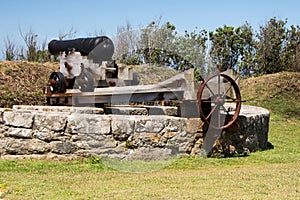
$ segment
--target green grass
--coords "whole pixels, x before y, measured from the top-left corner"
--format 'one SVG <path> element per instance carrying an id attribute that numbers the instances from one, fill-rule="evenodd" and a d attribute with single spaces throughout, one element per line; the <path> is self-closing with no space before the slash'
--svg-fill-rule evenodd
<path id="1" fill-rule="evenodd" d="M 132 162 L 110 161 L 97 158 L 90 158 L 85 160 L 65 161 L 25 160 L 0 160 L 0 195 L 6 199 L 134 199 L 300 199 L 300 152 L 299 148 L 300 134 L 300 124 L 297 120 L 290 122 L 277 115 L 272 115 L 270 126 L 269 141 L 276 147 L 272 150 L 255 152 L 246 157 L 222 158 L 178 158 L 174 160 L 164 162 Z"/>
<path id="2" fill-rule="evenodd" d="M 273 114 L 279 115 L 287 119 L 295 119 L 300 120 L 300 72 L 282 72 L 281 73 L 266 75 L 264 76 L 246 79 L 241 81 L 240 86 L 243 100 L 247 100 L 247 104 L 258 106 L 266 108 Z"/>

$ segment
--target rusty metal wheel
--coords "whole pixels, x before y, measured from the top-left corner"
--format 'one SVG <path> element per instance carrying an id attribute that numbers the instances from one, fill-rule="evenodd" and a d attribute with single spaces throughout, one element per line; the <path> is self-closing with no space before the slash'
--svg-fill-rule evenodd
<path id="1" fill-rule="evenodd" d="M 199 112 L 201 118 L 203 122 L 209 124 L 212 128 L 219 129 L 225 129 L 232 125 L 237 119 L 241 108 L 241 95 L 238 86 L 234 80 L 230 76 L 223 74 L 218 73 L 217 75 L 213 76 L 202 82 L 199 87 L 197 95 L 198 107 Z"/>
<path id="2" fill-rule="evenodd" d="M 50 75 L 49 79 L 48 84 L 50 88 L 50 92 L 53 94 L 58 93 L 65 93 L 66 91 L 66 84 L 64 76 L 61 72 L 54 72 Z"/>

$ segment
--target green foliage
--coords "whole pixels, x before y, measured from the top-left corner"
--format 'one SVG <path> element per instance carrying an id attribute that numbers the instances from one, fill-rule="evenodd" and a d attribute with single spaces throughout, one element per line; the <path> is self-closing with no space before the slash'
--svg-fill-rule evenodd
<path id="1" fill-rule="evenodd" d="M 274 73 L 282 71 L 300 71 L 300 56 L 299 52 L 300 46 L 300 28 L 292 26 L 289 28 L 286 27 L 287 21 L 279 20 L 274 17 L 269 20 L 265 25 L 261 26 L 259 32 L 254 32 L 252 27 L 246 21 L 242 26 L 234 27 L 226 25 L 208 33 L 206 30 L 197 31 L 197 29 L 191 32 L 185 31 L 184 35 L 179 35 L 176 30 L 176 27 L 169 22 L 161 25 L 159 20 L 149 23 L 147 27 L 141 30 L 140 37 L 136 37 L 137 44 L 134 52 L 126 53 L 122 59 L 122 63 L 145 64 L 160 66 L 170 66 L 179 71 L 183 71 L 188 68 L 195 67 L 195 75 L 196 81 L 199 76 L 205 77 L 209 74 L 214 74 L 216 70 L 216 66 L 220 66 L 221 72 L 231 68 L 237 73 L 245 77 Z"/>
<path id="2" fill-rule="evenodd" d="M 15 54 L 7 49 L 5 51 L 5 56 L 6 60 L 11 61 L 13 61 L 15 58 Z"/>
<path id="3" fill-rule="evenodd" d="M 20 29 L 21 38 L 22 37 L 26 45 L 26 48 L 20 47 L 17 46 L 9 36 L 8 36 L 4 39 L 5 49 L 5 59 L 9 61 L 20 60 L 25 60 L 33 62 L 42 62 L 49 61 L 50 59 L 50 54 L 48 50 L 46 48 L 46 39 L 40 46 L 38 43 L 38 34 L 35 33 L 30 29 L 27 33 L 23 34 Z"/>
<path id="4" fill-rule="evenodd" d="M 98 164 L 102 163 L 102 162 L 101 158 L 92 156 L 93 157 L 89 157 L 86 161 L 86 163 L 91 164 Z"/>
<path id="5" fill-rule="evenodd" d="M 126 140 L 125 145 L 126 148 L 130 149 L 134 149 L 135 148 L 134 145 L 132 145 L 130 141 Z"/>
<path id="6" fill-rule="evenodd" d="M 196 73 L 198 74 L 202 74 L 202 76 L 205 76 L 207 70 L 205 69 L 206 63 L 205 59 L 206 53 L 206 43 L 208 39 L 207 31 L 203 30 L 202 30 L 198 32 L 197 29 L 191 32 L 185 31 L 185 34 L 177 37 L 176 40 L 176 45 L 175 52 L 176 54 L 181 56 L 185 61 L 189 61 L 185 63 L 179 62 L 177 63 L 178 67 L 182 72 L 186 67 L 190 68 L 189 67 L 193 66 Z M 186 63 L 190 63 L 190 66 L 186 64 Z"/>
<path id="7" fill-rule="evenodd" d="M 125 52 L 122 56 L 122 60 L 121 58 L 120 62 L 127 65 L 140 65 L 141 63 L 140 59 L 139 59 L 138 55 L 132 55 L 130 56 L 126 53 Z"/>
<path id="8" fill-rule="evenodd" d="M 172 50 L 174 46 L 177 33 L 175 30 L 177 28 L 169 22 L 160 26 L 159 21 L 155 22 L 153 21 L 145 28 L 141 30 L 141 36 L 139 42 L 139 48 L 138 52 L 141 53 L 141 57 L 143 58 L 144 62 L 151 65 L 162 66 L 169 64 L 170 60 L 174 54 Z"/>
<path id="9" fill-rule="evenodd" d="M 134 65 L 143 63 L 145 64 L 159 66 L 168 66 L 179 71 L 183 71 L 189 68 L 194 67 L 198 74 L 205 74 L 207 70 L 205 68 L 206 44 L 207 38 L 207 32 L 204 30 L 199 31 L 195 30 L 191 32 L 185 31 L 185 35 L 178 35 L 175 26 L 168 22 L 160 26 L 159 21 L 153 21 L 145 28 L 141 30 L 139 38 L 135 38 L 138 40 L 134 51 L 127 52 L 123 53 L 120 59 L 121 63 L 130 64 Z M 117 39 L 119 47 L 121 39 Z M 124 42 L 124 46 L 128 46 L 128 43 Z M 127 34 L 131 36 L 131 33 Z M 125 47 L 125 49 L 131 49 Z"/>
<path id="10" fill-rule="evenodd" d="M 260 26 L 260 32 L 257 36 L 259 41 L 257 48 L 257 55 L 258 71 L 259 73 L 268 74 L 279 72 L 284 70 L 284 61 L 282 57 L 284 51 L 286 40 L 286 28 L 285 26 L 288 21 L 278 20 L 274 17 L 269 20 L 265 26 Z"/>
<path id="11" fill-rule="evenodd" d="M 229 26 L 224 25 L 223 27 L 217 28 L 215 32 L 211 32 L 209 33 L 211 44 L 210 54 L 213 60 L 216 65 L 220 65 L 220 70 L 224 71 L 228 69 L 233 69 L 237 72 L 239 70 L 244 70 L 245 72 L 249 71 L 252 67 L 252 63 L 248 63 L 253 55 L 253 41 L 252 28 L 246 23 L 241 27 L 236 28 Z M 240 63 L 244 64 L 243 65 L 243 69 L 239 69 L 237 65 Z M 249 61 L 248 62 L 247 66 L 245 61 Z"/>
<path id="12" fill-rule="evenodd" d="M 300 72 L 300 27 L 298 26 L 296 27 L 292 25 L 290 29 L 286 31 L 288 32 L 286 34 L 287 36 L 286 41 L 286 45 L 283 52 L 283 58 L 285 69 L 283 70 L 298 72 Z"/>

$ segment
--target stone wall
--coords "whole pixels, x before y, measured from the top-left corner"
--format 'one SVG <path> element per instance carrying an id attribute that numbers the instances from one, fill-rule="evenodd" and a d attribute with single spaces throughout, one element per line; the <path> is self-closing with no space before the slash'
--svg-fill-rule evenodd
<path id="1" fill-rule="evenodd" d="M 57 107 L 53 106 L 49 107 L 45 106 L 14 106 L 13 109 L 0 109 L 0 156 L 5 157 L 11 155 L 42 155 L 87 156 L 99 156 L 126 159 L 145 159 L 147 160 L 168 158 L 172 156 L 185 155 L 189 155 L 196 156 L 200 149 L 204 134 L 202 128 L 202 123 L 200 119 L 196 118 L 183 118 L 165 115 L 128 115 L 104 114 L 103 108 Z M 232 141 L 228 142 L 223 137 L 223 142 L 234 147 L 239 150 L 239 144 L 244 151 L 246 147 L 250 151 L 267 148 L 269 113 L 267 110 L 261 108 L 244 106 L 239 117 L 239 128 L 233 128 L 227 131 L 230 136 L 234 135 Z"/>

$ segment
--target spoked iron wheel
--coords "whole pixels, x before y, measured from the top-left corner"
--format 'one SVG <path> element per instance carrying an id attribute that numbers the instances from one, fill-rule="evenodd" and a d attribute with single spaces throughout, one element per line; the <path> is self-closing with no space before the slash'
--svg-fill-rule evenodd
<path id="1" fill-rule="evenodd" d="M 61 72 L 53 72 L 50 76 L 48 83 L 49 83 L 50 90 L 52 94 L 58 93 L 62 93 L 66 92 L 66 84 L 64 76 Z"/>
<path id="2" fill-rule="evenodd" d="M 78 87 L 81 92 L 93 92 L 94 90 L 94 81 L 92 76 L 90 72 L 86 71 L 84 72 L 82 72 L 77 78 L 76 76 L 75 82 L 75 86 Z"/>
<path id="3" fill-rule="evenodd" d="M 219 129 L 225 129 L 229 127 L 237 120 L 241 107 L 241 101 L 242 103 L 240 92 L 238 86 L 234 80 L 230 76 L 223 74 L 218 73 L 217 75 L 213 76 L 202 82 L 202 83 L 199 87 L 197 95 L 198 107 L 201 119 L 205 123 L 209 124 L 212 128 Z M 227 103 L 231 103 L 228 109 Z M 233 107 L 233 109 L 229 109 Z"/>

